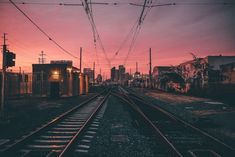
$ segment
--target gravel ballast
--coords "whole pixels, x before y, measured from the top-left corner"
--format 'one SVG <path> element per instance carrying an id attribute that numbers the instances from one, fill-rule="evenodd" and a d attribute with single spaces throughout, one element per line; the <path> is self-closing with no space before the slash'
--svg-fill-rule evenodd
<path id="1" fill-rule="evenodd" d="M 141 130 L 141 126 L 136 125 L 136 121 L 135 116 L 129 106 L 123 102 L 119 99 L 113 96 L 110 96 L 106 103 L 108 103 L 107 107 L 100 125 L 97 134 L 92 143 L 87 156 L 94 156 L 120 157 L 120 156 L 127 157 L 148 157 L 165 156 L 169 156 L 169 154 L 163 151 L 163 147 L 160 143 L 157 143 L 156 137 L 153 137 L 153 134 L 149 131 Z"/>

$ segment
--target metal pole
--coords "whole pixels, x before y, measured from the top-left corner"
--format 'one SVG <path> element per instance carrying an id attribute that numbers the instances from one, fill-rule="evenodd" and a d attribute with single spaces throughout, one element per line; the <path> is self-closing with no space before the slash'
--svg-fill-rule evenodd
<path id="1" fill-rule="evenodd" d="M 28 75 L 26 74 L 23 76 L 26 77 L 27 75 L 27 81 L 25 78 L 25 85 L 26 91 L 26 95 L 28 95 Z"/>
<path id="2" fill-rule="evenodd" d="M 2 55 L 3 53 L 2 60 L 2 81 L 1 96 L 1 118 L 4 118 L 4 111 L 5 95 L 5 83 L 6 67 L 6 53 L 7 49 L 6 44 L 6 33 L 4 33 L 4 42 L 3 47 L 3 51 Z"/>
<path id="3" fill-rule="evenodd" d="M 19 93 L 19 97 L 21 94 L 21 80 L 22 82 L 21 77 L 22 79 L 21 72 L 21 67 L 19 67 L 19 85 L 18 89 Z"/>
<path id="4" fill-rule="evenodd" d="M 136 62 L 136 72 L 138 72 L 138 62 Z"/>
<path id="5" fill-rule="evenodd" d="M 23 88 L 23 93 L 25 96 L 26 91 L 25 93 L 26 90 L 25 89 L 25 78 L 24 71 L 23 69 L 22 76 Z"/>
<path id="6" fill-rule="evenodd" d="M 43 88 L 44 90 L 43 85 L 44 87 L 43 82 L 43 71 L 41 71 L 41 76 L 40 74 L 41 78 L 40 77 L 41 81 L 41 96 L 43 96 Z"/>
<path id="7" fill-rule="evenodd" d="M 150 59 L 149 66 L 150 66 L 149 69 L 149 77 L 150 83 L 149 81 L 150 85 L 150 88 L 152 88 L 152 64 L 151 51 L 151 47 L 149 50 L 149 61 Z"/>
<path id="8" fill-rule="evenodd" d="M 95 83 L 95 62 L 93 62 L 93 86 Z"/>
<path id="9" fill-rule="evenodd" d="M 80 73 L 82 73 L 82 47 L 80 47 Z"/>

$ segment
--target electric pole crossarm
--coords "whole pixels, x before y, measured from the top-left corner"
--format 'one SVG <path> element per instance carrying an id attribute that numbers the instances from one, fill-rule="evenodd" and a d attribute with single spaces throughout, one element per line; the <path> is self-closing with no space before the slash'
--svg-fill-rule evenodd
<path id="1" fill-rule="evenodd" d="M 175 3 L 171 3 L 159 4 L 148 6 L 150 5 L 145 5 L 133 3 L 129 3 L 130 5 L 139 7 L 143 7 L 147 8 L 154 7 L 167 6 L 173 6 L 177 4 Z"/>

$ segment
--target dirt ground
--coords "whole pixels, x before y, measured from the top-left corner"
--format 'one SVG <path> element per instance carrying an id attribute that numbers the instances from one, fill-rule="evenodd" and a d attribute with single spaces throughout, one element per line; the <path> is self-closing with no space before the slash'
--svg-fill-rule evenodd
<path id="1" fill-rule="evenodd" d="M 50 121 L 57 116 L 71 108 L 79 104 L 89 98 L 95 95 L 95 93 L 91 93 L 91 94 L 74 97 L 66 98 L 53 99 L 47 98 L 35 98 L 31 97 L 27 98 L 13 100 L 9 100 L 6 102 L 5 109 L 5 120 L 0 122 L 0 129 L 1 133 L 0 135 L 0 139 L 12 139 L 17 138 L 23 135 L 28 133 L 38 127 Z"/>
<path id="2" fill-rule="evenodd" d="M 179 116 L 183 119 L 192 123 L 198 127 L 203 129 L 213 135 L 219 138 L 225 142 L 235 147 L 235 125 L 234 121 L 235 117 L 235 100 L 229 104 L 226 104 L 222 102 L 215 100 L 184 95 L 180 94 L 168 93 L 160 91 L 155 90 L 143 89 L 134 89 L 137 91 L 153 99 L 150 101 Z M 233 104 L 234 101 L 234 106 Z"/>
<path id="3" fill-rule="evenodd" d="M 201 116 L 221 114 L 231 113 L 235 113 L 235 107 L 229 105 L 224 103 L 209 99 L 183 95 L 176 94 L 163 92 L 161 91 L 147 91 L 145 94 L 148 96 L 150 96 L 160 100 L 171 105 L 174 105 L 184 107 L 186 111 L 187 110 L 194 114 L 194 115 Z"/>

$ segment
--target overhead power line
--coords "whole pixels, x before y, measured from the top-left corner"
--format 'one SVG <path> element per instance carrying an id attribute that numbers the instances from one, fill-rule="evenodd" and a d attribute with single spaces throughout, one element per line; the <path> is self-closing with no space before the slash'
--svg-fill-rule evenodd
<path id="1" fill-rule="evenodd" d="M 114 55 L 111 59 L 110 61 L 113 62 L 111 61 L 115 60 L 116 57 L 124 46 L 133 33 L 134 33 L 136 25 L 137 25 L 138 21 L 138 19 L 134 24 L 129 32 L 126 36 L 125 38 L 121 43 Z"/>
<path id="2" fill-rule="evenodd" d="M 78 6 L 83 7 L 83 3 L 59 3 L 43 2 L 14 2 L 15 4 L 28 5 L 49 5 L 54 6 L 52 5 L 57 6 Z M 107 3 L 103 2 L 104 3 L 100 2 L 87 2 L 87 4 L 98 5 L 110 5 L 114 6 L 118 5 L 129 4 L 127 3 L 109 3 L 111 2 Z M 4 4 L 8 4 L 12 2 L 0 2 L 0 3 Z"/>
<path id="3" fill-rule="evenodd" d="M 57 42 L 48 35 L 48 33 L 47 33 L 38 25 L 22 10 L 11 0 L 9 0 L 14 6 L 14 7 L 22 13 L 35 27 L 43 34 L 58 47 L 65 53 L 77 59 L 79 58 L 77 57 L 68 51 L 64 48 Z"/>
<path id="4" fill-rule="evenodd" d="M 140 15 L 138 19 L 138 22 L 135 29 L 132 40 L 131 41 L 130 46 L 127 53 L 126 57 L 124 61 L 124 65 L 125 65 L 128 59 L 130 54 L 134 47 L 134 45 L 137 39 L 138 35 L 140 32 L 143 22 L 145 19 L 147 15 L 151 9 L 151 7 L 148 7 L 146 10 L 146 5 L 152 6 L 152 0 L 145 0 L 143 5 L 141 6 L 143 7 L 141 11 Z"/>
<path id="5" fill-rule="evenodd" d="M 96 45 L 97 40 L 99 45 L 100 45 L 101 49 L 105 56 L 106 61 L 107 61 L 111 68 L 111 66 L 110 59 L 108 57 L 104 47 L 103 43 L 101 39 L 95 23 L 93 14 L 92 9 L 92 8 L 91 4 L 94 4 L 92 3 L 90 3 L 86 0 L 81 0 L 82 3 L 85 11 L 87 15 L 89 21 L 91 25 L 93 34 L 94 42 L 95 49 L 97 48 Z M 97 49 L 96 52 L 97 54 Z"/>
<path id="6" fill-rule="evenodd" d="M 125 65 L 128 59 L 130 54 L 134 47 L 134 45 L 137 39 L 138 35 L 140 32 L 141 26 L 145 18 L 149 11 L 150 11 L 151 7 L 146 8 L 145 6 L 148 5 L 152 5 L 152 0 L 145 0 L 143 5 L 142 6 L 141 4 L 142 8 L 141 12 L 137 20 L 134 24 L 130 31 L 125 38 L 121 44 L 118 49 L 115 53 L 113 58 L 110 60 L 114 60 L 117 55 L 118 55 L 120 51 L 128 40 L 130 38 L 131 38 L 131 42 L 129 46 L 127 54 L 124 60 L 124 65 Z"/>
<path id="7" fill-rule="evenodd" d="M 161 3 L 150 6 L 151 5 L 147 5 L 144 7 L 152 7 L 167 6 L 184 5 L 200 6 L 207 5 L 225 5 L 223 6 L 235 5 L 235 2 L 173 2 L 171 3 Z M 61 3 L 43 2 L 14 2 L 15 4 L 28 5 L 37 5 L 60 6 L 77 6 L 81 7 L 84 5 L 81 3 Z M 93 2 L 89 1 L 91 2 L 87 2 L 87 4 L 97 5 L 98 7 L 98 5 L 103 6 L 101 5 L 112 6 L 129 5 L 143 7 L 143 4 L 127 2 Z M 8 4 L 12 2 L 1 2 L 0 3 L 4 4 Z"/>

